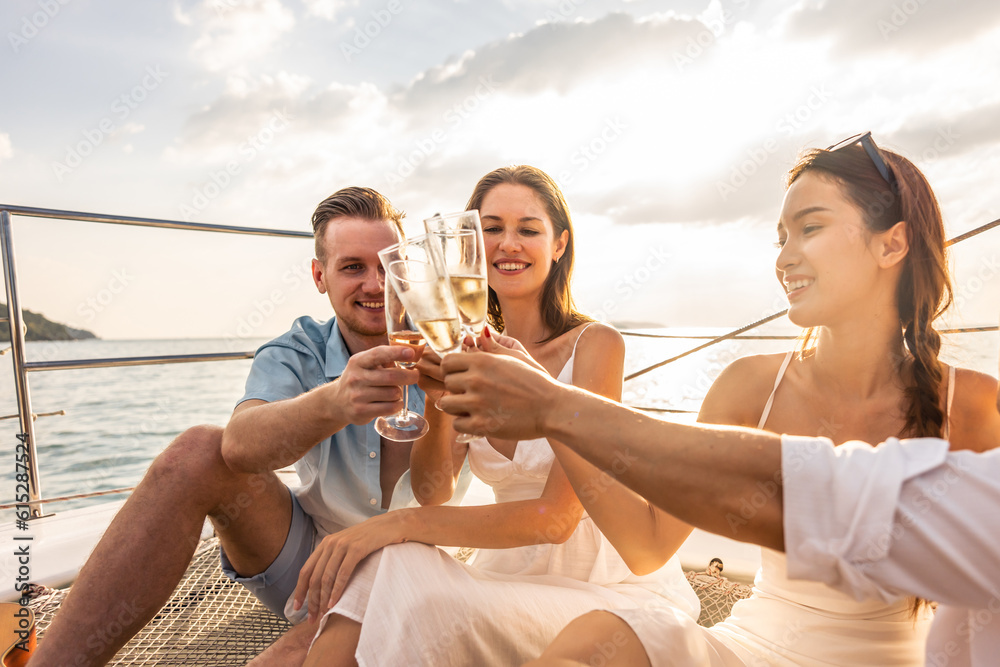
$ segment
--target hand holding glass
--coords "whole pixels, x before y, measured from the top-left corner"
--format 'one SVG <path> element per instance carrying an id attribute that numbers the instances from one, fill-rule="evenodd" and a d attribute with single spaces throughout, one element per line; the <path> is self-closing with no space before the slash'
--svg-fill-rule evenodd
<path id="1" fill-rule="evenodd" d="M 386 277 L 384 303 L 388 336 L 390 344 L 410 346 L 417 354 L 415 361 L 419 359 L 424 347 L 423 337 L 416 328 L 387 277 Z M 422 437 L 429 428 L 423 416 L 409 412 L 407 406 L 408 388 L 404 386 L 404 408 L 398 413 L 387 418 L 380 418 L 375 425 L 377 432 L 388 439 L 399 441 L 411 441 Z M 410 258 L 429 262 L 433 259 L 428 248 L 425 236 L 419 236 L 407 241 L 403 241 L 384 249 L 378 253 L 383 268 L 388 275 L 389 265 L 393 262 Z M 412 367 L 415 363 L 400 364 L 401 367 Z"/>
<path id="2" fill-rule="evenodd" d="M 412 362 L 396 362 L 400 368 L 413 368 L 419 360 L 424 348 L 424 337 L 413 324 L 390 282 L 386 279 L 384 293 L 384 309 L 386 317 L 387 333 L 390 345 L 407 346 L 415 352 Z M 403 406 L 399 412 L 393 415 L 380 417 L 375 421 L 375 429 L 384 438 L 399 442 L 406 442 L 418 439 L 427 433 L 429 425 L 423 416 L 408 410 L 408 385 L 403 385 Z"/>

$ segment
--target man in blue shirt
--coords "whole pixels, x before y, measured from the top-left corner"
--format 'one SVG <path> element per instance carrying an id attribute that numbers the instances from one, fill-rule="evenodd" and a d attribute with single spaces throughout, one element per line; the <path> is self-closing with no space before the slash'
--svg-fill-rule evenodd
<path id="1" fill-rule="evenodd" d="M 416 383 L 419 371 L 396 368 L 395 363 L 413 357 L 408 347 L 387 346 L 382 270 L 377 252 L 402 238 L 401 215 L 382 195 L 368 188 L 345 188 L 322 202 L 313 215 L 316 254 L 311 271 L 318 290 L 328 296 L 336 317 L 322 324 L 308 317 L 298 318 L 289 332 L 258 349 L 243 396 L 225 429 L 201 425 L 182 434 L 157 457 L 96 548 L 33 657 L 31 665 L 103 665 L 156 614 L 172 593 L 190 561 L 207 516 L 221 541 L 223 568 L 230 577 L 241 582 L 279 616 L 317 539 L 412 500 L 408 476 L 409 443 L 383 443 L 370 424 L 376 417 L 397 412 L 402 406 L 401 385 Z M 316 628 L 303 623 L 270 652 L 280 665 L 279 649 L 310 640 Z M 274 471 L 294 463 L 302 484 L 293 495 Z M 423 393 L 411 391 L 409 409 L 423 411 Z M 113 638 L 103 631 L 112 615 L 123 630 Z M 130 613 L 119 614 L 124 600 Z"/>

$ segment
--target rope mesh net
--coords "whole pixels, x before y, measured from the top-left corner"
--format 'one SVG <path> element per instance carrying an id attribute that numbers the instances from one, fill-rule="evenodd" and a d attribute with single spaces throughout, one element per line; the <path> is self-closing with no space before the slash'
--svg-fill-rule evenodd
<path id="1" fill-rule="evenodd" d="M 150 623 L 119 652 L 109 665 L 244 665 L 264 650 L 292 626 L 268 610 L 241 585 L 231 581 L 221 571 L 218 553 L 218 540 L 214 538 L 202 543 L 197 550 L 190 566 L 174 594 Z M 37 619 L 39 636 L 43 641 L 45 630 L 68 591 L 47 589 L 32 605 Z"/>
<path id="2" fill-rule="evenodd" d="M 222 573 L 219 562 L 217 537 L 202 542 L 175 593 L 148 625 L 127 644 L 108 665 L 117 666 L 166 665 L 242 666 L 262 652 L 292 626 L 275 616 L 241 585 L 231 581 Z M 727 617 L 732 604 L 750 594 L 750 586 L 733 582 L 723 577 L 713 577 L 709 583 L 702 572 L 686 572 L 687 577 L 703 605 L 699 624 L 709 627 Z M 43 640 L 45 632 L 68 591 L 38 587 L 39 591 L 30 605 L 36 615 L 39 638 Z M 465 561 L 474 550 L 464 548 L 455 557 Z M 112 623 L 108 632 L 115 631 Z"/>

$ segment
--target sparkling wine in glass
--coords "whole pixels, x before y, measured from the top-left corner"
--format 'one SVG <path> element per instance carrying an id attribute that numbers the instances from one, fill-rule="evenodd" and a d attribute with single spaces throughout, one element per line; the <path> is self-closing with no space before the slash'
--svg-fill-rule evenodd
<path id="1" fill-rule="evenodd" d="M 473 267 L 450 265 L 449 270 L 449 280 L 461 317 L 462 323 L 468 333 L 475 337 L 481 335 L 485 325 L 487 306 L 487 282 L 485 276 L 473 274 Z M 434 235 L 446 245 L 470 247 L 474 242 L 474 234 L 465 230 L 460 232 L 450 232 Z"/>
<path id="2" fill-rule="evenodd" d="M 413 323 L 390 281 L 386 279 L 385 284 L 384 308 L 386 317 L 387 333 L 390 345 L 406 346 L 415 351 L 414 360 L 409 362 L 396 362 L 400 368 L 413 368 L 424 350 L 424 337 Z M 429 425 L 423 416 L 408 409 L 408 385 L 403 385 L 403 406 L 397 414 L 379 417 L 375 423 L 375 429 L 384 438 L 399 442 L 406 442 L 418 439 L 427 433 Z"/>
<path id="3" fill-rule="evenodd" d="M 461 318 L 448 275 L 443 265 L 443 256 L 428 234 L 405 241 L 380 251 L 379 256 L 385 270 L 388 281 L 399 280 L 399 276 L 393 277 L 393 273 L 406 276 L 403 280 L 427 301 L 420 307 L 413 305 L 407 306 L 418 329 L 424 336 L 427 343 L 440 355 L 460 350 L 463 337 Z M 475 437 L 461 433 L 457 435 L 457 442 L 469 442 Z M 485 319 L 485 294 L 482 308 Z M 402 262 L 394 271 L 392 265 Z M 417 262 L 408 267 L 405 262 Z"/>
<path id="4" fill-rule="evenodd" d="M 487 312 L 487 266 L 481 222 L 477 209 L 459 213 L 444 215 L 436 215 L 424 221 L 430 246 L 447 274 L 466 333 L 476 338 L 483 333 Z"/>
<path id="5" fill-rule="evenodd" d="M 458 308 L 445 275 L 432 263 L 409 259 L 390 262 L 387 271 L 387 282 L 391 284 L 410 317 L 429 346 L 441 356 L 460 350 L 463 336 Z"/>

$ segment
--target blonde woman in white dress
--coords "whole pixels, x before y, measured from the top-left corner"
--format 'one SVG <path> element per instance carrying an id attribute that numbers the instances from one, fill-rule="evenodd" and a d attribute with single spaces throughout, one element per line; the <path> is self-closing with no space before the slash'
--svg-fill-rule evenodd
<path id="1" fill-rule="evenodd" d="M 594 500 L 611 494 L 622 499 L 617 506 L 650 507 L 640 497 L 609 485 L 607 476 L 577 457 L 563 455 L 563 466 L 554 457 L 555 444 L 543 439 L 519 442 L 480 438 L 466 445 L 455 442 L 450 418 L 428 406 L 431 433 L 412 446 L 411 475 L 414 494 L 424 507 L 393 511 L 325 539 L 303 570 L 295 597 L 300 604 L 306 596 L 311 615 L 323 617 L 305 665 L 514 665 L 535 657 L 574 618 L 593 609 L 669 609 L 695 620 L 700 607 L 673 554 L 691 528 L 658 511 L 651 511 L 641 530 L 617 530 L 609 525 L 606 538 L 586 511 L 606 512 L 607 506 Z M 480 210 L 487 253 L 491 325 L 506 336 L 486 333 L 477 343 L 488 352 L 522 355 L 560 380 L 619 400 L 625 349 L 618 331 L 575 312 L 569 289 L 573 258 L 573 235 L 567 205 L 554 181 L 538 169 L 523 166 L 497 169 L 480 180 L 467 208 Z M 475 507 L 439 506 L 449 499 L 466 456 L 474 473 L 494 490 L 497 504 Z M 433 406 L 441 372 L 429 357 L 421 362 L 428 405 Z M 432 545 L 479 547 L 469 564 L 461 563 Z"/>
<path id="2" fill-rule="evenodd" d="M 699 418 L 701 422 L 762 428 L 779 433 L 830 437 L 837 445 L 853 439 L 878 443 L 890 437 L 949 437 L 953 449 L 986 450 L 1000 441 L 1000 421 L 994 405 L 998 382 L 986 374 L 946 366 L 937 359 L 941 340 L 932 323 L 951 299 L 941 214 L 931 188 L 917 168 L 903 157 L 876 147 L 869 134 L 834 149 L 809 151 L 789 173 L 789 186 L 777 227 L 779 251 L 775 271 L 788 295 L 790 321 L 810 329 L 815 345 L 796 353 L 747 357 L 734 362 L 718 378 L 704 400 Z M 822 584 L 787 579 L 784 554 L 765 549 L 752 596 L 735 604 L 728 619 L 707 630 L 669 612 L 616 611 L 591 613 L 573 622 L 534 665 L 591 665 L 594 644 L 623 633 L 627 637 L 613 659 L 601 660 L 604 665 L 652 666 L 703 665 L 737 667 L 750 665 L 841 666 L 924 665 L 925 642 L 932 614 L 926 604 L 912 599 L 861 602 Z M 734 537 L 739 540 L 742 515 L 758 499 L 730 513 Z M 761 489 L 763 502 L 779 488 Z"/>

